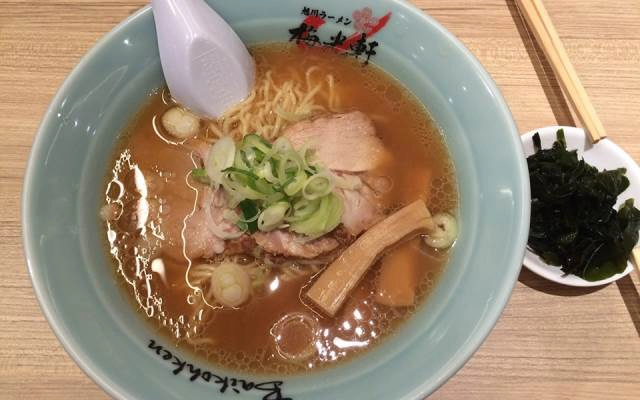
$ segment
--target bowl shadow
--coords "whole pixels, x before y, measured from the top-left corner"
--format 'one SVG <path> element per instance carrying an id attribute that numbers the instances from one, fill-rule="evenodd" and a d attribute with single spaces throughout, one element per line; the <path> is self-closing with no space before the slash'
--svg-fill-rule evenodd
<path id="1" fill-rule="evenodd" d="M 596 292 L 606 287 L 611 284 L 593 287 L 578 287 L 566 286 L 546 279 L 537 275 L 524 267 L 521 270 L 518 280 L 523 284 L 530 288 L 553 296 L 568 297 L 580 296 Z M 640 296 L 638 289 L 629 275 L 627 275 L 615 282 L 638 335 L 640 338 Z"/>
<path id="2" fill-rule="evenodd" d="M 556 296 L 569 297 L 580 296 L 592 293 L 600 290 L 607 286 L 607 285 L 589 287 L 580 287 L 568 286 L 555 282 L 551 281 L 532 272 L 524 266 L 522 267 L 518 280 L 525 285 L 535 290 L 548 294 Z"/>

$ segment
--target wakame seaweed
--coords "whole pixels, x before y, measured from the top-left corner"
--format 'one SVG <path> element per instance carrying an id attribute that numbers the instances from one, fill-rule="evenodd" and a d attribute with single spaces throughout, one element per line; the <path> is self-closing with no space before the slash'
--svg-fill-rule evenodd
<path id="1" fill-rule="evenodd" d="M 531 187 L 531 222 L 528 243 L 528 247 L 548 264 L 560 266 L 563 272 L 579 276 L 589 281 L 597 281 L 624 271 L 631 252 L 638 240 L 640 224 L 640 211 L 634 205 L 633 199 L 627 200 L 618 211 L 614 208 L 618 196 L 630 185 L 624 168 L 601 172 L 578 157 L 577 151 L 567 151 L 564 130 L 558 130 L 556 140 L 550 149 L 542 149 L 538 132 L 533 137 L 535 153 L 527 158 Z"/>

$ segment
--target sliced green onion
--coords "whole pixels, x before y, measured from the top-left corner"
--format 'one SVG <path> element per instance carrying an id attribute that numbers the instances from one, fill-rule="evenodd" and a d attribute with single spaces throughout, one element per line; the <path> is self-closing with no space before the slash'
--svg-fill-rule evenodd
<path id="1" fill-rule="evenodd" d="M 290 152 L 294 149 L 293 148 L 289 140 L 284 137 L 279 137 L 273 144 L 273 149 L 277 152 L 282 153 L 286 153 Z"/>
<path id="2" fill-rule="evenodd" d="M 251 166 L 246 154 L 242 149 L 238 149 L 236 152 L 235 160 L 233 166 L 236 168 L 240 169 L 247 170 L 251 169 Z"/>
<path id="3" fill-rule="evenodd" d="M 299 171 L 290 181 L 284 188 L 284 193 L 291 197 L 294 196 L 300 192 L 305 186 L 307 181 L 307 176 L 303 171 Z"/>
<path id="4" fill-rule="evenodd" d="M 211 148 L 209 152 L 205 166 L 206 173 L 212 182 L 216 185 L 220 185 L 222 176 L 222 171 L 227 168 L 231 167 L 234 163 L 236 152 L 235 142 L 229 137 L 223 137 L 216 142 Z"/>
<path id="5" fill-rule="evenodd" d="M 330 232 L 334 230 L 341 222 L 344 209 L 342 198 L 332 192 L 329 196 L 331 203 L 329 207 L 329 213 L 326 220 L 324 230 L 326 232 Z"/>
<path id="6" fill-rule="evenodd" d="M 220 139 L 211 149 L 208 159 L 206 171 L 196 170 L 192 171 L 193 179 L 210 179 L 216 186 L 221 185 L 227 193 L 231 206 L 240 210 L 240 216 L 231 211 L 223 215 L 228 221 L 234 221 L 243 231 L 251 233 L 260 230 L 265 231 L 288 228 L 293 231 L 313 238 L 332 231 L 340 222 L 343 211 L 342 199 L 333 192 L 338 183 L 341 188 L 353 186 L 353 182 L 346 183 L 344 179 L 340 180 L 314 162 L 314 150 L 306 144 L 299 152 L 295 150 L 288 139 L 281 137 L 271 144 L 257 134 L 252 134 L 244 137 L 241 143 L 236 146 L 230 138 Z"/>
<path id="7" fill-rule="evenodd" d="M 264 179 L 272 184 L 278 182 L 277 178 L 273 175 L 273 164 L 270 162 L 263 162 L 255 168 L 255 172 L 257 176 Z M 268 160 L 271 161 L 271 159 Z"/>
<path id="8" fill-rule="evenodd" d="M 312 166 L 316 153 L 316 152 L 315 148 L 311 147 L 311 143 L 310 142 L 306 142 L 301 148 L 299 152 L 301 156 L 305 166 L 305 168 L 311 168 L 316 169 Z M 314 171 L 314 173 L 316 172 L 318 171 Z"/>
<path id="9" fill-rule="evenodd" d="M 221 172 L 228 172 L 240 174 L 245 176 L 254 180 L 258 180 L 260 178 L 252 172 L 247 170 L 241 169 L 234 167 L 230 167 L 225 169 Z"/>
<path id="10" fill-rule="evenodd" d="M 277 173 L 277 177 L 280 182 L 284 182 L 291 178 L 296 176 L 298 172 L 303 170 L 302 162 L 299 156 L 293 152 L 288 152 L 285 154 L 283 154 L 281 159 L 279 160 L 279 164 Z"/>
<path id="11" fill-rule="evenodd" d="M 260 215 L 258 219 L 258 229 L 265 232 L 270 231 L 279 227 L 284 221 L 285 216 L 290 208 L 289 203 L 285 202 L 279 202 L 266 208 Z"/>
<path id="12" fill-rule="evenodd" d="M 335 228 L 339 224 L 342 213 L 342 201 L 335 194 L 331 193 L 330 195 L 326 196 L 321 199 L 319 208 L 308 218 L 304 220 L 295 222 L 291 222 L 290 228 L 292 231 L 312 237 L 317 237 L 329 232 Z"/>
<path id="13" fill-rule="evenodd" d="M 269 204 L 273 204 L 286 199 L 286 195 L 280 192 L 276 192 L 270 195 L 267 195 L 266 199 L 266 203 Z"/>
<path id="14" fill-rule="evenodd" d="M 302 221 L 309 218 L 312 214 L 316 212 L 320 206 L 320 200 L 316 200 L 310 201 L 304 198 L 297 201 L 293 206 L 291 215 L 286 218 L 286 222 L 297 222 Z"/>
<path id="15" fill-rule="evenodd" d="M 275 193 L 275 191 L 274 186 L 265 180 L 263 179 L 257 179 L 255 182 L 255 189 L 260 192 L 266 195 L 270 195 Z"/>
<path id="16" fill-rule="evenodd" d="M 261 158 L 265 155 L 262 153 L 257 151 L 253 148 L 244 148 L 241 150 L 246 164 L 251 167 L 256 165 L 258 163 L 257 159 L 260 157 Z"/>
<path id="17" fill-rule="evenodd" d="M 309 200 L 312 200 L 323 197 L 327 195 L 332 192 L 334 187 L 333 180 L 330 175 L 324 174 L 315 174 L 305 182 L 302 189 L 302 193 L 303 197 Z"/>
<path id="18" fill-rule="evenodd" d="M 272 145 L 262 137 L 256 134 L 249 134 L 243 138 L 242 147 L 245 148 L 254 148 L 265 154 L 270 152 L 272 148 Z"/>
<path id="19" fill-rule="evenodd" d="M 309 175 L 313 175 L 318 173 L 318 168 L 312 165 L 307 167 L 306 166 L 305 170 Z"/>
<path id="20" fill-rule="evenodd" d="M 211 181 L 205 169 L 203 168 L 194 168 L 196 169 L 192 169 L 191 174 L 192 178 L 196 181 L 202 184 L 206 185 L 210 185 Z"/>
<path id="21" fill-rule="evenodd" d="M 228 172 L 223 179 L 222 185 L 232 196 L 236 198 L 256 200 L 263 200 L 267 197 L 264 194 L 259 192 L 245 183 L 236 181 L 231 179 L 229 175 L 234 173 L 232 172 Z"/>

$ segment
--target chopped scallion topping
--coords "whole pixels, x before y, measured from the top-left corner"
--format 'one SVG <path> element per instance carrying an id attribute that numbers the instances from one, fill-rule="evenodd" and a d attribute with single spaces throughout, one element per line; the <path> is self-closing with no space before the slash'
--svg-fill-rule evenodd
<path id="1" fill-rule="evenodd" d="M 193 169 L 192 176 L 200 182 L 223 188 L 230 198 L 233 206 L 237 205 L 242 213 L 236 224 L 243 230 L 252 233 L 258 231 L 269 231 L 287 226 L 292 231 L 312 237 L 318 237 L 333 230 L 341 221 L 343 206 L 341 197 L 335 194 L 335 176 L 313 161 L 313 151 L 307 145 L 297 152 L 286 138 L 281 137 L 272 144 L 256 134 L 251 134 L 244 137 L 241 143 L 235 144 L 231 138 L 222 138 L 211 147 L 204 169 Z"/>

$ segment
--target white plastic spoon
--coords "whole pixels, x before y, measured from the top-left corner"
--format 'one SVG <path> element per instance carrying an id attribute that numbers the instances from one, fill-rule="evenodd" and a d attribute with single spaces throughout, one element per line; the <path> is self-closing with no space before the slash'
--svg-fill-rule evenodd
<path id="1" fill-rule="evenodd" d="M 606 138 L 606 132 L 572 64 L 541 0 L 516 0 L 517 5 L 544 52 L 565 94 L 586 130 L 572 127 L 564 127 L 568 150 L 577 149 L 580 156 L 600 170 L 607 169 L 626 168 L 630 186 L 618 199 L 617 207 L 629 197 L 636 199 L 636 206 L 640 205 L 640 169 L 636 163 L 627 153 L 614 143 Z M 524 261 L 525 266 L 539 275 L 559 283 L 572 286 L 597 286 L 612 282 L 629 274 L 634 268 L 629 261 L 624 272 L 603 280 L 591 282 L 572 275 L 565 276 L 558 267 L 548 265 L 533 253 L 527 251 Z M 534 153 L 532 139 L 534 132 L 539 132 L 543 148 L 549 148 L 555 140 L 558 127 L 549 127 L 524 134 L 522 138 L 525 154 L 528 156 Z M 632 258 L 637 259 L 638 252 L 636 248 L 632 254 Z"/>
<path id="2" fill-rule="evenodd" d="M 218 118 L 230 107 L 240 102 L 248 96 L 253 86 L 255 77 L 255 64 L 244 44 L 230 26 L 203 0 L 151 0 L 163 73 L 172 96 L 182 105 L 196 113 L 209 118 Z"/>

